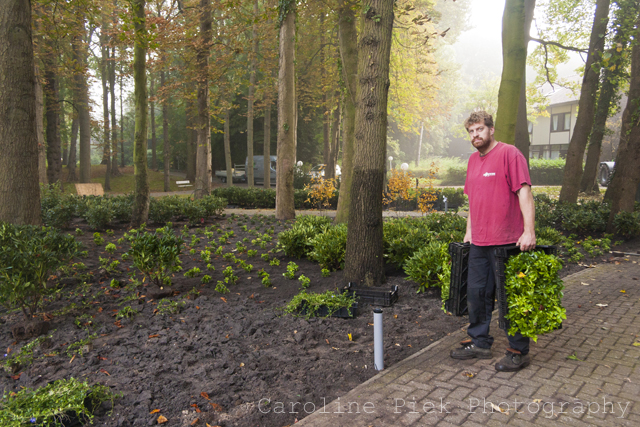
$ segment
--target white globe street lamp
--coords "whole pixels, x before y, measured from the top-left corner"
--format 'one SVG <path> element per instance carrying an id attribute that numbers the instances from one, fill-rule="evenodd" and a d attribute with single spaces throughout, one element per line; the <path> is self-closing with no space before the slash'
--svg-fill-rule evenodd
<path id="1" fill-rule="evenodd" d="M 393 157 L 391 156 L 388 157 L 389 163 L 389 167 L 390 171 L 392 169 L 392 165 Z"/>
<path id="2" fill-rule="evenodd" d="M 403 163 L 401 164 L 401 168 L 403 171 L 407 171 L 409 168 L 409 167 L 408 163 Z"/>

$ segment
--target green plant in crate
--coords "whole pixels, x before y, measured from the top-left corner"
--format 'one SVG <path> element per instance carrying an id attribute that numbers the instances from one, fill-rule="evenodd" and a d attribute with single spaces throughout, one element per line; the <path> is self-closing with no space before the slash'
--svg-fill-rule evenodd
<path id="1" fill-rule="evenodd" d="M 28 321 L 42 305 L 43 297 L 53 295 L 57 292 L 57 285 L 47 285 L 47 280 L 53 272 L 68 264 L 70 259 L 78 254 L 79 245 L 71 235 L 65 235 L 52 228 L 25 225 L 21 226 L 4 223 L 0 223 L 0 303 L 9 309 L 20 308 Z"/>
<path id="2" fill-rule="evenodd" d="M 143 226 L 134 233 L 130 233 L 129 237 L 131 248 L 124 254 L 133 261 L 133 265 L 145 276 L 158 286 L 171 285 L 169 274 L 181 269 L 179 256 L 181 253 L 183 245 L 183 241 L 180 237 L 176 236 L 171 228 L 166 227 L 158 229 L 153 233 L 143 231 Z"/>
<path id="3" fill-rule="evenodd" d="M 518 331 L 524 336 L 537 341 L 537 335 L 546 333 L 558 328 L 566 317 L 566 311 L 561 304 L 563 284 L 557 273 L 562 267 L 562 262 L 558 257 L 535 251 L 533 252 L 525 252 L 510 258 L 505 267 L 505 289 L 507 297 L 508 312 L 505 317 L 509 322 L 509 334 L 513 335 Z"/>
<path id="4" fill-rule="evenodd" d="M 327 317 L 331 315 L 342 308 L 351 308 L 356 300 L 355 294 L 351 295 L 346 291 L 342 294 L 329 290 L 321 294 L 315 293 L 308 293 L 303 289 L 301 292 L 294 296 L 290 302 L 284 307 L 284 312 L 295 316 L 299 315 L 301 310 L 306 309 L 305 317 L 308 319 L 317 316 L 318 311 L 322 306 L 326 306 L 328 311 Z"/>
<path id="5" fill-rule="evenodd" d="M 450 256 L 448 252 L 448 244 L 437 241 L 433 241 L 413 254 L 405 263 L 404 271 L 408 275 L 408 279 L 416 282 L 419 286 L 418 292 L 424 292 L 427 288 L 441 285 L 441 277 L 446 278 L 446 269 L 449 268 L 450 260 Z"/>
<path id="6" fill-rule="evenodd" d="M 114 394 L 108 386 L 97 384 L 91 386 L 86 382 L 81 382 L 73 378 L 58 380 L 36 390 L 25 388 L 13 393 L 5 392 L 2 397 L 2 410 L 0 410 L 0 425 L 7 426 L 24 426 L 28 425 L 51 426 L 62 426 L 62 421 L 72 413 L 87 424 L 92 424 L 94 411 L 105 401 L 110 401 L 112 406 L 115 399 L 121 396 L 121 394 Z"/>

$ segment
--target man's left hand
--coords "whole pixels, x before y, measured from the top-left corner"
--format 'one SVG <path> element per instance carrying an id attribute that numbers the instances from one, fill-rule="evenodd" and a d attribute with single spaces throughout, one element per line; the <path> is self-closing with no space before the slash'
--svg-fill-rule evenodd
<path id="1" fill-rule="evenodd" d="M 521 236 L 516 244 L 518 246 L 519 246 L 521 251 L 529 251 L 535 249 L 536 245 L 536 240 L 535 233 L 525 232 Z"/>

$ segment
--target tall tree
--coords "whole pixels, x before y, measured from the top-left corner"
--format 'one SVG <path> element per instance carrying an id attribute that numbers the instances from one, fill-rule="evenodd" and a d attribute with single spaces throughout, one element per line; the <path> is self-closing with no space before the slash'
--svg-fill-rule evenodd
<path id="1" fill-rule="evenodd" d="M 197 142 L 197 132 L 195 129 L 195 122 L 194 115 L 195 107 L 192 95 L 194 93 L 193 82 L 188 82 L 186 86 L 185 119 L 187 129 L 186 144 L 186 179 L 193 183 L 196 178 L 196 164 Z"/>
<path id="2" fill-rule="evenodd" d="M 163 151 L 164 173 L 164 192 L 170 192 L 170 155 L 169 126 L 168 122 L 169 110 L 167 97 L 165 93 L 162 98 L 161 102 L 162 108 L 163 132 Z M 165 78 L 165 71 L 164 69 L 160 71 L 160 83 L 164 93 L 166 83 Z"/>
<path id="3" fill-rule="evenodd" d="M 276 218 L 282 220 L 295 218 L 293 177 L 296 159 L 296 135 L 297 131 L 296 108 L 295 63 L 295 43 L 296 33 L 295 29 L 296 7 L 296 0 L 282 0 L 279 7 L 280 45 L 278 99 L 277 157 L 276 180 Z"/>
<path id="4" fill-rule="evenodd" d="M 358 65 L 358 35 L 356 27 L 355 4 L 349 0 L 340 0 L 339 12 L 339 40 L 340 54 L 344 83 L 346 87 L 344 101 L 343 121 L 343 150 L 340 189 L 335 222 L 344 223 L 348 221 L 351 201 L 351 193 L 355 132 L 357 79 Z"/>
<path id="5" fill-rule="evenodd" d="M 151 135 L 151 148 L 152 154 L 151 165 L 151 169 L 155 171 L 157 170 L 157 144 L 156 131 L 155 108 L 155 98 L 156 100 L 155 81 L 154 76 L 152 71 L 149 78 L 150 82 L 149 97 L 149 111 L 150 115 Z"/>
<path id="6" fill-rule="evenodd" d="M 77 158 L 77 151 L 78 125 L 79 122 L 77 117 L 77 113 L 75 113 L 72 119 L 71 133 L 70 137 L 69 148 L 68 169 L 67 182 L 76 182 L 77 180 L 76 170 Z"/>
<path id="7" fill-rule="evenodd" d="M 589 52 L 586 64 L 581 90 L 576 121 L 567 154 L 562 186 L 559 198 L 560 202 L 576 203 L 583 171 L 582 166 L 584 153 L 592 127 L 595 111 L 595 104 L 599 81 L 599 68 L 595 66 L 604 48 L 605 36 L 607 28 L 610 0 L 597 0 L 589 46 Z"/>
<path id="8" fill-rule="evenodd" d="M 200 0 L 200 39 L 196 62 L 198 75 L 197 90 L 197 106 L 198 110 L 197 123 L 197 145 L 195 198 L 201 198 L 209 194 L 211 189 L 211 178 L 212 176 L 210 135 L 209 90 L 208 86 L 209 82 L 209 57 L 212 33 L 212 17 L 211 4 L 210 0 Z"/>
<path id="9" fill-rule="evenodd" d="M 132 0 L 131 4 L 135 34 L 134 39 L 134 48 L 133 71 L 134 83 L 135 117 L 134 158 L 134 171 L 135 181 L 133 213 L 131 223 L 132 227 L 138 227 L 142 224 L 147 222 L 149 210 L 150 195 L 147 168 L 147 128 L 148 100 L 146 76 L 146 62 L 147 38 L 145 10 L 145 0 Z"/>
<path id="10" fill-rule="evenodd" d="M 515 142 L 517 116 L 522 84 L 526 66 L 527 45 L 525 39 L 525 0 L 506 0 L 502 25 L 503 66 L 498 99 L 498 110 L 496 116 L 495 139 L 514 146 Z"/>
<path id="11" fill-rule="evenodd" d="M 0 0 L 0 153 L 0 220 L 16 224 L 37 224 L 41 223 L 40 210 L 40 191 L 38 181 L 38 150 L 36 130 L 34 55 L 33 51 L 30 0 Z"/>
<path id="12" fill-rule="evenodd" d="M 580 185 L 580 191 L 592 194 L 599 194 L 599 189 L 597 179 L 602 143 L 606 130 L 606 124 L 611 112 L 615 107 L 611 102 L 618 99 L 616 95 L 622 82 L 625 78 L 625 71 L 628 65 L 628 54 L 627 49 L 634 28 L 635 18 L 638 14 L 640 3 L 636 0 L 625 0 L 617 2 L 619 7 L 615 10 L 615 22 L 613 26 L 615 30 L 611 46 L 603 56 L 601 63 L 602 67 L 602 81 L 599 93 L 593 126 L 589 140 L 586 162 Z"/>
<path id="13" fill-rule="evenodd" d="M 73 66 L 73 77 L 74 105 L 78 114 L 79 130 L 79 141 L 80 163 L 79 180 L 82 184 L 91 182 L 91 135 L 90 112 L 89 97 L 86 73 L 87 71 L 87 49 L 84 43 L 83 38 L 85 34 L 84 22 L 82 19 L 72 42 Z"/>
<path id="14" fill-rule="evenodd" d="M 635 42 L 632 49 L 631 74 L 627 105 L 623 113 L 622 122 L 622 128 L 618 150 L 616 157 L 616 168 L 606 193 L 604 200 L 611 203 L 611 210 L 607 228 L 607 232 L 614 232 L 613 220 L 616 214 L 622 211 L 633 212 L 636 192 L 640 183 L 640 135 L 640 124 L 638 120 L 638 116 L 640 101 L 640 43 L 636 43 L 640 38 L 640 16 L 636 19 Z"/>
<path id="15" fill-rule="evenodd" d="M 515 145 L 522 153 L 528 161 L 529 159 L 529 152 L 530 138 L 528 128 L 527 108 L 526 89 L 526 66 L 523 73 L 519 98 L 515 132 Z M 525 64 L 526 62 L 526 54 L 530 38 L 530 29 L 533 18 L 535 4 L 535 0 L 525 0 L 525 13 L 524 28 Z"/>
<path id="16" fill-rule="evenodd" d="M 45 101 L 46 131 L 47 163 L 47 178 L 49 184 L 59 184 L 61 171 L 61 144 L 60 129 L 59 80 L 58 64 L 56 50 L 55 46 L 49 40 L 48 45 L 49 52 L 44 59 L 44 89 Z"/>
<path id="17" fill-rule="evenodd" d="M 345 263 L 345 279 L 351 282 L 363 283 L 370 286 L 384 282 L 382 198 L 385 175 L 385 160 L 387 129 L 387 102 L 389 86 L 389 66 L 394 15 L 393 8 L 395 0 L 364 0 L 362 34 L 358 43 L 359 53 L 355 144 L 353 170 Z"/>
<path id="18" fill-rule="evenodd" d="M 103 121 L 103 158 L 102 163 L 106 165 L 106 169 L 104 185 L 105 190 L 110 191 L 111 189 L 110 181 L 111 177 L 111 135 L 109 109 L 109 99 L 108 78 L 109 48 L 107 45 L 106 24 L 101 28 L 100 41 L 101 49 L 100 70 L 102 86 Z"/>
<path id="19" fill-rule="evenodd" d="M 121 175 L 118 166 L 118 161 L 117 157 L 118 153 L 118 137 L 116 115 L 115 87 L 116 83 L 116 47 L 112 48 L 111 60 L 108 65 L 109 73 L 109 85 L 111 106 L 110 110 L 111 116 L 111 128 L 112 132 L 111 141 L 112 154 L 111 167 L 111 176 L 117 176 Z"/>
<path id="20" fill-rule="evenodd" d="M 270 144 L 271 134 L 271 101 L 269 95 L 265 100 L 264 124 L 263 127 L 264 133 L 263 148 L 263 152 L 266 166 L 268 160 L 270 166 L 271 160 L 270 161 L 271 150 Z M 263 184 L 265 188 L 271 188 L 271 167 L 264 167 L 264 182 Z"/>
<path id="21" fill-rule="evenodd" d="M 47 174 L 46 153 L 46 145 L 44 135 L 44 95 L 41 81 L 39 74 L 38 67 L 35 67 L 35 92 L 36 124 L 36 134 L 38 146 L 38 166 L 39 184 L 48 184 Z"/>
<path id="22" fill-rule="evenodd" d="M 258 41 L 257 26 L 256 22 L 258 18 L 259 9 L 258 8 L 258 0 L 254 0 L 253 4 L 252 29 L 252 51 L 250 59 L 250 71 L 248 93 L 247 124 L 247 156 L 250 160 L 250 163 L 253 159 L 254 145 L 254 97 L 256 78 L 256 66 L 258 51 Z M 254 182 L 254 169 L 250 167 L 246 170 L 248 186 L 253 188 Z M 267 160 L 265 157 L 265 169 L 267 164 Z"/>

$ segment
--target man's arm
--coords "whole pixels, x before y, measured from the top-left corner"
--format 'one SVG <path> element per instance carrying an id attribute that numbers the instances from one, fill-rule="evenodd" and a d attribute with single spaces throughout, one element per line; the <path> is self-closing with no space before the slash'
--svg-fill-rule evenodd
<path id="1" fill-rule="evenodd" d="M 466 232 L 463 242 L 464 243 L 468 243 L 466 242 L 472 243 L 471 238 L 472 234 L 471 233 L 471 220 L 470 209 L 467 217 Z"/>
<path id="2" fill-rule="evenodd" d="M 523 216 L 524 224 L 524 231 L 517 243 L 522 251 L 526 251 L 534 249 L 536 245 L 535 228 L 535 207 L 530 185 L 525 184 L 516 192 L 519 199 L 519 205 Z"/>

